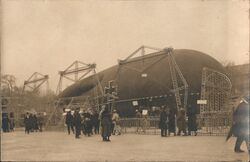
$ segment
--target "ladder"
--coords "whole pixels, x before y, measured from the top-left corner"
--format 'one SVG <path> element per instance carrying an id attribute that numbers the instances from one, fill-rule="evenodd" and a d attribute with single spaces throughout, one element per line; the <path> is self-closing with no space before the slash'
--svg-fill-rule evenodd
<path id="1" fill-rule="evenodd" d="M 177 110 L 179 110 L 182 103 L 180 95 L 180 90 L 185 90 L 184 95 L 184 101 L 183 105 L 185 110 L 187 106 L 188 92 L 188 86 L 187 82 L 182 73 L 177 63 L 176 62 L 172 52 L 173 50 L 172 48 L 168 48 L 164 50 L 166 50 L 169 56 L 169 64 L 171 75 L 173 85 L 175 96 L 177 106 Z M 179 87 L 177 77 L 177 73 L 180 78 L 183 84 L 183 86 Z"/>
<path id="2" fill-rule="evenodd" d="M 54 103 L 57 105 L 54 105 L 54 107 L 53 111 L 50 115 L 45 125 L 45 128 L 47 128 L 49 124 L 50 123 L 52 118 L 54 115 L 54 113 L 55 115 L 58 107 L 59 107 L 60 101 L 62 99 L 60 99 Z"/>
<path id="3" fill-rule="evenodd" d="M 176 73 L 175 69 L 174 69 L 172 60 L 173 59 L 169 60 L 169 63 L 171 75 L 173 85 L 175 96 L 177 107 L 178 111 L 180 107 L 179 106 L 181 105 L 181 101 L 180 94 L 178 89 L 178 85 Z"/>

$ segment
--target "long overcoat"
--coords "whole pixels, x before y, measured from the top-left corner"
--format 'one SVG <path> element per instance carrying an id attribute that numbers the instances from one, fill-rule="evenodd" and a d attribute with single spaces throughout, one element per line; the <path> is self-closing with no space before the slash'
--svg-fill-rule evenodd
<path id="1" fill-rule="evenodd" d="M 196 112 L 194 108 L 189 107 L 188 112 L 187 110 L 188 122 L 188 130 L 191 131 L 197 131 L 197 121 Z"/>
<path id="2" fill-rule="evenodd" d="M 231 128 L 228 136 L 230 136 L 229 139 L 231 136 L 232 134 L 237 137 L 243 137 L 241 136 L 247 137 L 249 134 L 249 104 L 245 102 L 241 102 L 237 107 L 234 113 L 233 114 L 233 124 Z"/>
<path id="3" fill-rule="evenodd" d="M 111 113 L 108 111 L 103 111 L 101 117 L 102 134 L 103 137 L 107 137 L 111 136 L 111 123 L 112 125 Z"/>
<path id="4" fill-rule="evenodd" d="M 160 115 L 160 119 L 159 126 L 160 129 L 167 129 L 168 127 L 169 118 L 168 114 L 164 111 L 162 111 Z"/>
<path id="5" fill-rule="evenodd" d="M 185 130 L 186 129 L 186 125 L 185 112 L 184 110 L 180 110 L 178 113 L 177 118 L 177 126 L 179 130 Z"/>

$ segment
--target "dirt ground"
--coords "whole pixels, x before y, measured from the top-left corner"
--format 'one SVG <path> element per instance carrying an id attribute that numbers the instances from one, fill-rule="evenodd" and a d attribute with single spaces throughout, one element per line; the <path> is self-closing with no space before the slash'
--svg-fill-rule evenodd
<path id="1" fill-rule="evenodd" d="M 228 142 L 225 142 L 225 137 L 209 136 L 201 136 L 161 137 L 157 135 L 147 135 L 125 134 L 118 136 L 111 136 L 111 142 L 103 142 L 99 134 L 91 137 L 87 137 L 83 136 L 79 139 L 75 139 L 73 135 L 69 135 L 64 132 L 36 132 L 28 135 L 21 131 L 17 131 L 10 133 L 1 133 L 1 157 L 2 161 L 241 161 L 248 161 L 249 158 L 247 152 L 239 154 L 233 152 L 235 138 L 231 138 Z M 245 142 L 241 149 L 247 150 Z"/>

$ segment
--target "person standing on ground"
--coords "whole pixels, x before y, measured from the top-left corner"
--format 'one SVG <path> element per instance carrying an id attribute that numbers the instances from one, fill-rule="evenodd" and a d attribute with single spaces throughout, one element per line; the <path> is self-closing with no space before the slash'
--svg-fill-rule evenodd
<path id="1" fill-rule="evenodd" d="M 136 129 L 136 133 L 139 133 L 141 126 L 141 119 L 142 115 L 140 111 L 137 109 L 136 110 L 136 120 L 137 118 L 136 122 L 136 126 L 137 128 Z"/>
<path id="2" fill-rule="evenodd" d="M 34 130 L 37 132 L 39 130 L 38 121 L 36 114 L 34 114 L 33 117 L 34 126 Z"/>
<path id="3" fill-rule="evenodd" d="M 67 126 L 68 133 L 70 136 L 70 128 L 72 131 L 74 135 L 73 118 L 74 120 L 74 118 L 72 114 L 71 115 L 71 111 L 68 111 L 66 115 L 65 122 L 65 123 Z"/>
<path id="4" fill-rule="evenodd" d="M 168 130 L 168 134 L 170 137 L 170 133 L 174 133 L 174 136 L 176 136 L 176 111 L 174 109 L 170 109 L 169 114 Z"/>
<path id="5" fill-rule="evenodd" d="M 30 126 L 30 132 L 33 132 L 35 127 L 35 124 L 33 115 L 32 112 L 29 116 Z"/>
<path id="6" fill-rule="evenodd" d="M 161 130 L 161 135 L 162 137 L 166 137 L 167 136 L 167 132 L 169 119 L 168 113 L 166 109 L 167 108 L 162 107 L 162 110 L 160 114 L 160 119 L 159 126 Z"/>
<path id="7" fill-rule="evenodd" d="M 30 130 L 32 126 L 32 122 L 30 116 L 31 115 L 27 112 L 24 119 L 25 129 L 25 133 L 29 134 Z"/>
<path id="8" fill-rule="evenodd" d="M 112 135 L 117 135 L 115 134 L 120 135 L 121 135 L 120 119 L 120 117 L 116 110 L 113 111 L 112 121 L 114 125 L 114 129 L 112 133 L 114 134 Z"/>
<path id="9" fill-rule="evenodd" d="M 109 112 L 108 107 L 105 107 L 103 112 L 101 114 L 101 121 L 102 131 L 102 135 L 103 141 L 110 141 L 111 131 L 111 125 L 112 123 L 110 110 Z"/>
<path id="10" fill-rule="evenodd" d="M 197 135 L 197 123 L 196 118 L 197 120 L 196 116 L 196 112 L 194 108 L 189 105 L 187 113 L 188 119 L 188 135 L 192 135 L 191 134 L 193 131 L 195 136 Z"/>
<path id="11" fill-rule="evenodd" d="M 245 152 L 240 148 L 244 140 L 247 146 L 248 152 L 250 155 L 249 140 L 249 120 L 250 116 L 249 111 L 249 95 L 243 98 L 241 102 L 237 107 L 233 114 L 233 124 L 228 134 L 226 141 L 233 135 L 238 138 L 237 139 L 235 145 L 234 150 L 236 153 L 240 153 Z"/>
<path id="12" fill-rule="evenodd" d="M 91 114 L 87 111 L 84 115 L 84 122 L 83 123 L 85 131 L 84 130 L 85 134 L 85 135 L 90 136 L 91 136 L 92 132 L 92 127 Z"/>
<path id="13" fill-rule="evenodd" d="M 82 126 L 81 121 L 82 123 L 81 117 L 79 113 L 79 109 L 78 109 L 76 110 L 75 110 L 74 114 L 74 118 L 75 132 L 75 138 L 81 138 L 79 137 L 81 133 L 81 124 Z"/>
<path id="14" fill-rule="evenodd" d="M 146 133 L 146 128 L 147 130 L 150 126 L 150 124 L 148 120 L 149 116 L 148 114 L 149 114 L 147 110 L 146 109 L 145 114 L 142 114 L 142 132 L 145 133 Z"/>
<path id="15" fill-rule="evenodd" d="M 39 113 L 37 117 L 37 121 L 39 130 L 41 133 L 43 128 L 44 122 L 44 118 L 42 113 Z"/>
<path id="16" fill-rule="evenodd" d="M 93 119 L 94 132 L 95 134 L 99 134 L 99 124 L 100 126 L 99 114 L 95 111 L 93 115 L 92 121 Z"/>
<path id="17" fill-rule="evenodd" d="M 9 132 L 9 120 L 8 113 L 2 113 L 2 126 L 3 132 Z"/>
<path id="18" fill-rule="evenodd" d="M 15 112 L 10 112 L 9 125 L 10 125 L 9 128 L 10 126 L 10 131 L 14 131 L 15 126 L 14 113 Z"/>
<path id="19" fill-rule="evenodd" d="M 177 134 L 179 137 L 181 134 L 181 132 L 183 132 L 185 137 L 187 135 L 186 130 L 186 125 L 185 110 L 182 108 L 181 108 L 178 113 L 177 120 L 178 133 Z"/>

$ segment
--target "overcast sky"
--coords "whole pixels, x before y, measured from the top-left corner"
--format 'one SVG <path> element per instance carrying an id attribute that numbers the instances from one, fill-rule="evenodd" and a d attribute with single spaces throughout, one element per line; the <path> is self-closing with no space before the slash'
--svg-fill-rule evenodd
<path id="1" fill-rule="evenodd" d="M 147 45 L 160 48 L 171 46 L 177 49 L 181 48 L 198 50 L 208 54 L 220 61 L 234 61 L 237 65 L 249 62 L 249 30 L 248 11 L 249 5 L 247 0 L 217 0 L 206 1 L 190 0 L 182 0 L 176 1 L 172 0 L 144 1 L 140 0 L 136 1 L 128 0 L 119 1 L 74 0 L 2 0 L 2 46 L 1 50 L 2 58 L 2 73 L 7 74 L 11 74 L 16 76 L 18 85 L 21 85 L 26 80 L 36 71 L 50 76 L 50 86 L 55 91 L 59 78 L 58 71 L 63 70 L 75 60 L 79 60 L 86 63 L 91 63 L 96 62 L 98 72 L 112 65 L 117 64 L 117 60 L 125 58 L 141 45 Z"/>

